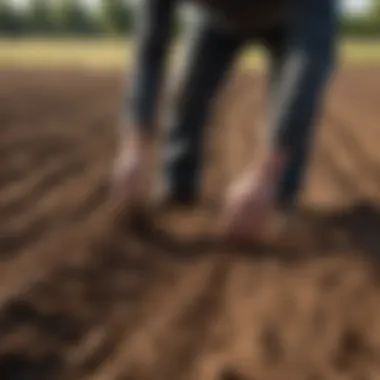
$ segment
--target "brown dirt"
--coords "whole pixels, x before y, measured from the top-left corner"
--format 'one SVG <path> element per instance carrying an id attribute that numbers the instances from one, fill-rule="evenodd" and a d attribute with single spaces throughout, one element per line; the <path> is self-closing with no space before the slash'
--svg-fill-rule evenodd
<path id="1" fill-rule="evenodd" d="M 380 152 L 378 148 L 380 109 L 380 70 L 352 70 L 338 73 L 326 103 L 303 199 L 302 230 L 290 245 L 266 247 L 229 247 L 214 243 L 206 236 L 218 217 L 213 210 L 201 209 L 168 215 L 161 222 L 162 232 L 130 231 L 120 218 L 115 219 L 107 199 L 108 189 L 107 178 L 115 148 L 115 125 L 124 83 L 121 75 L 69 72 L 8 70 L 0 73 L 0 294 L 0 380 L 16 379 L 161 380 L 354 379 L 377 379 L 380 372 L 380 299 L 378 259 L 380 252 Z M 217 104 L 210 132 L 205 179 L 205 192 L 214 199 L 257 150 L 263 111 L 263 79 L 248 73 L 235 76 Z"/>

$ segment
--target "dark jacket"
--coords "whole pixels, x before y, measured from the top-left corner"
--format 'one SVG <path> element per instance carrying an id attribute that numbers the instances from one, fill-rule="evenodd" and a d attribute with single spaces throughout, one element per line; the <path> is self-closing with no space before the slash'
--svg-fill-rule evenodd
<path id="1" fill-rule="evenodd" d="M 290 17 L 295 1 L 307 1 L 305 0 L 187 0 L 187 2 L 196 4 L 202 7 L 208 8 L 210 12 L 220 19 L 229 28 L 237 32 L 244 34 L 248 34 L 272 28 L 285 22 Z"/>

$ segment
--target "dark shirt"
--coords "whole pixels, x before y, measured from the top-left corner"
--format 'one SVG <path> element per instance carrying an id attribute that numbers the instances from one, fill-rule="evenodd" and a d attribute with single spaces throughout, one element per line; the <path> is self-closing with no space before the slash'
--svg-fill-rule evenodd
<path id="1" fill-rule="evenodd" d="M 187 0 L 187 2 L 196 4 L 207 9 L 218 18 L 229 28 L 237 32 L 248 34 L 274 27 L 285 22 L 290 15 L 291 11 L 291 6 L 297 0 Z"/>

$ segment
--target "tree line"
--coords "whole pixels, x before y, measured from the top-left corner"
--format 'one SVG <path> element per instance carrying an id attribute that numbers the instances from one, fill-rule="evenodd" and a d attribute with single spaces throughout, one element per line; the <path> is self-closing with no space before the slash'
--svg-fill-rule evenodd
<path id="1" fill-rule="evenodd" d="M 26 8 L 17 8 L 11 0 L 0 0 L 0 34 L 11 36 L 26 36 L 41 35 L 64 36 L 70 35 L 81 36 L 125 35 L 131 32 L 133 25 L 134 11 L 130 3 L 124 0 L 102 0 L 99 8 L 92 10 L 86 7 L 79 0 L 31 0 Z M 373 9 L 364 17 L 344 16 L 342 20 L 342 32 L 347 35 L 367 37 L 376 36 L 380 37 L 380 0 L 373 0 Z"/>
<path id="2" fill-rule="evenodd" d="M 361 17 L 350 16 L 346 15 L 343 19 L 343 23 L 342 27 L 344 34 L 351 36 L 366 37 L 380 37 L 380 0 L 372 0 L 372 5 L 370 11 L 365 15 Z"/>
<path id="3" fill-rule="evenodd" d="M 15 7 L 14 3 L 10 0 L 0 0 L 0 34 L 12 36 L 39 35 L 87 35 L 124 34 L 131 31 L 134 11 L 131 6 L 123 0 L 102 0 L 101 5 L 98 9 L 92 10 L 84 6 L 79 0 L 31 0 L 25 8 Z"/>

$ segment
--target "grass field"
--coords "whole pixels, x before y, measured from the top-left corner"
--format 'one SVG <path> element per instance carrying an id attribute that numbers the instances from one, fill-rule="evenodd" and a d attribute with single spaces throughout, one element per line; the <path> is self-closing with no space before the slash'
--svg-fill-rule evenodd
<path id="1" fill-rule="evenodd" d="M 126 67 L 131 61 L 132 44 L 130 41 L 118 40 L 95 40 L 91 41 L 79 40 L 58 40 L 24 39 L 18 40 L 0 39 L 0 67 L 63 67 L 68 66 L 92 68 L 118 69 Z M 380 41 L 351 41 L 342 41 L 341 46 L 342 63 L 350 65 L 380 65 Z M 258 49 L 253 48 L 247 51 L 242 58 L 242 64 L 246 67 L 260 67 L 263 57 L 261 53 Z"/>

